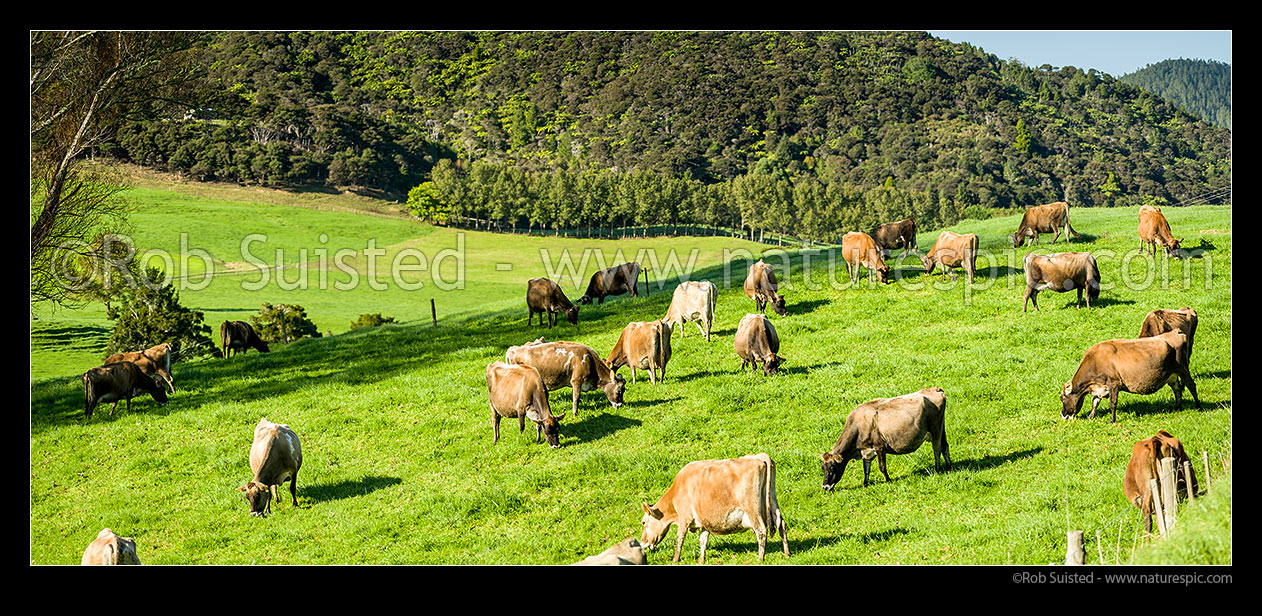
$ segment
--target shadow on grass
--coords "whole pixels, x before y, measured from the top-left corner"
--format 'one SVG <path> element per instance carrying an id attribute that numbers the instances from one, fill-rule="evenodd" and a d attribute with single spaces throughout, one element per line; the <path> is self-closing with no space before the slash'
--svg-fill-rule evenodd
<path id="1" fill-rule="evenodd" d="M 794 537 L 793 520 L 786 518 L 786 522 L 789 526 L 789 543 L 790 555 L 786 561 L 783 552 L 783 540 L 778 533 L 773 537 L 768 537 L 765 546 L 764 562 L 770 562 L 777 558 L 787 564 L 792 564 L 792 558 L 801 552 L 819 548 L 824 548 L 840 543 L 843 537 L 833 536 L 803 539 Z M 726 536 L 711 534 L 706 550 L 707 562 L 716 556 L 733 557 L 749 554 L 756 557 L 758 545 L 752 531 L 733 536 Z M 690 536 L 686 541 L 680 559 L 681 563 L 690 562 L 695 563 L 699 553 L 699 538 L 691 531 Z M 674 532 L 671 532 L 669 540 L 656 550 L 664 553 L 666 562 L 673 556 L 674 548 L 673 544 Z"/>
<path id="2" fill-rule="evenodd" d="M 365 495 L 380 489 L 401 484 L 403 479 L 397 477 L 367 476 L 358 480 L 343 480 L 335 483 L 312 486 L 299 485 L 300 504 L 328 502 Z"/>
<path id="3" fill-rule="evenodd" d="M 642 424 L 640 420 L 607 413 L 597 415 L 584 416 L 581 421 L 573 422 L 563 421 L 561 431 L 563 436 L 574 436 L 584 443 L 598 440 L 621 430 L 638 426 Z"/>
<path id="4" fill-rule="evenodd" d="M 818 307 L 831 303 L 831 300 L 810 300 L 801 302 L 787 303 L 786 309 L 790 316 L 803 314 L 807 314 L 814 311 Z"/>
<path id="5" fill-rule="evenodd" d="M 1001 455 L 991 455 L 980 458 L 968 459 L 953 459 L 952 472 L 957 472 L 964 469 L 971 471 L 984 470 L 1000 466 L 1007 463 L 1030 457 L 1042 451 L 1044 447 L 1033 447 Z M 928 473 L 933 473 L 932 469 L 924 469 Z"/>

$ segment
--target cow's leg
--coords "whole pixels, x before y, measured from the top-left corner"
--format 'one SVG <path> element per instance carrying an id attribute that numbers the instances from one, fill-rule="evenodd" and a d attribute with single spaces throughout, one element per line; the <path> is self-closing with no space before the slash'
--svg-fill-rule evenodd
<path id="1" fill-rule="evenodd" d="M 870 474 L 871 460 L 866 458 L 865 458 L 863 459 L 864 473 L 864 487 L 868 487 Z"/>
<path id="2" fill-rule="evenodd" d="M 518 415 L 519 423 L 519 434 L 524 433 L 525 417 L 524 412 Z"/>
<path id="3" fill-rule="evenodd" d="M 787 523 L 784 519 L 782 514 L 778 508 L 774 513 L 777 521 L 782 539 L 783 552 L 785 557 L 789 557 L 790 555 L 789 543 L 787 537 Z"/>
<path id="4" fill-rule="evenodd" d="M 1092 395 L 1092 407 L 1087 419 L 1093 419 L 1101 399 L 1103 399 Z"/>
<path id="5" fill-rule="evenodd" d="M 1083 303 L 1083 289 L 1080 287 L 1076 289 L 1077 293 L 1077 297 L 1076 308 L 1081 308 Z"/>
<path id="6" fill-rule="evenodd" d="M 674 562 L 678 562 L 681 554 L 683 544 L 685 540 L 689 523 L 688 521 L 679 518 L 677 521 L 677 530 L 678 528 L 675 552 L 672 561 Z"/>
<path id="7" fill-rule="evenodd" d="M 494 433 L 493 444 L 498 443 L 499 433 L 500 415 L 493 409 L 492 411 L 493 415 L 492 419 L 493 427 L 493 435 Z"/>
<path id="8" fill-rule="evenodd" d="M 758 544 L 758 561 L 763 563 L 765 555 L 767 539 L 767 530 L 765 527 L 761 529 L 755 529 L 754 531 Z"/>
<path id="9" fill-rule="evenodd" d="M 541 436 L 542 432 L 542 424 L 537 422 L 536 423 L 536 445 L 542 442 Z"/>
<path id="10" fill-rule="evenodd" d="M 636 374 L 637 374 L 636 370 L 633 365 L 630 367 L 633 377 L 633 384 L 637 383 L 637 378 Z"/>
<path id="11" fill-rule="evenodd" d="M 886 462 L 886 454 L 883 452 L 878 454 L 878 461 L 879 469 L 884 476 L 887 482 L 892 481 L 887 471 Z"/>
<path id="12" fill-rule="evenodd" d="M 1183 395 L 1183 390 L 1184 388 L 1180 378 L 1171 378 L 1168 383 L 1173 391 L 1175 399 L 1175 410 L 1177 411 L 1181 410 Z"/>
<path id="13" fill-rule="evenodd" d="M 707 547 L 709 535 L 710 533 L 702 528 L 699 534 L 699 541 L 700 553 L 698 561 L 698 564 L 703 564 L 705 559 L 705 554 Z"/>
<path id="14" fill-rule="evenodd" d="M 292 475 L 290 481 L 290 488 L 292 500 L 292 504 L 296 507 L 298 504 L 296 482 L 297 470 Z"/>
<path id="15" fill-rule="evenodd" d="M 533 310 L 528 310 L 528 327 L 532 325 L 534 312 Z"/>
<path id="16" fill-rule="evenodd" d="M 647 371 L 649 373 L 650 377 L 651 384 L 655 386 L 657 381 L 657 377 L 655 372 L 655 368 L 650 364 L 650 365 Z"/>
<path id="17" fill-rule="evenodd" d="M 1111 415 L 1111 423 L 1116 423 L 1116 411 L 1119 388 L 1115 386 L 1110 388 L 1109 394 Z"/>
<path id="18" fill-rule="evenodd" d="M 578 413 L 578 406 L 581 389 L 581 383 L 571 383 L 572 391 L 572 413 L 577 416 Z"/>
<path id="19" fill-rule="evenodd" d="M 1202 410 L 1196 390 L 1194 382 L 1190 374 L 1190 371 L 1185 369 L 1181 377 L 1182 384 L 1191 392 L 1198 410 Z"/>

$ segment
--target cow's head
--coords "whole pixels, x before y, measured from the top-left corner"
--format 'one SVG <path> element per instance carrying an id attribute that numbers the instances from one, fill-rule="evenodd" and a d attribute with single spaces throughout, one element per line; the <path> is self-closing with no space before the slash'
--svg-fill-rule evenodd
<path id="1" fill-rule="evenodd" d="M 936 260 L 930 257 L 931 256 L 927 254 L 921 256 L 920 259 L 924 270 L 926 274 L 931 274 L 936 266 Z"/>
<path id="2" fill-rule="evenodd" d="M 1081 409 L 1085 396 L 1086 390 L 1074 393 L 1072 379 L 1064 385 L 1061 395 L 1062 407 L 1062 418 L 1067 419 L 1075 417 Z"/>
<path id="3" fill-rule="evenodd" d="M 877 267 L 876 271 L 877 279 L 880 283 L 887 284 L 889 283 L 889 274 L 891 270 L 891 267 L 883 263 Z"/>
<path id="4" fill-rule="evenodd" d="M 785 299 L 784 295 L 776 294 L 773 293 L 772 301 L 770 302 L 773 309 L 776 313 L 782 316 L 787 316 L 787 310 L 785 304 Z"/>
<path id="5" fill-rule="evenodd" d="M 578 319 L 579 310 L 578 306 L 572 306 L 567 310 L 565 311 L 565 315 L 568 322 L 573 325 L 577 325 Z"/>
<path id="6" fill-rule="evenodd" d="M 1173 240 L 1170 246 L 1166 247 L 1167 256 L 1172 256 L 1175 258 L 1183 258 L 1183 250 L 1181 244 L 1184 238 L 1179 238 Z"/>
<path id="7" fill-rule="evenodd" d="M 262 352 L 270 352 L 270 350 L 267 343 L 260 338 L 255 345 L 256 349 Z"/>
<path id="8" fill-rule="evenodd" d="M 1026 239 L 1026 235 L 1024 227 L 1017 232 L 1010 235 L 1009 238 L 1013 243 L 1015 248 L 1020 248 Z"/>
<path id="9" fill-rule="evenodd" d="M 778 369 L 784 362 L 786 358 L 778 354 L 772 353 L 764 364 L 763 369 L 764 375 L 767 376 L 773 375 L 777 373 Z"/>
<path id="10" fill-rule="evenodd" d="M 162 405 L 167 404 L 169 400 L 165 388 L 153 381 L 149 381 L 153 386 L 153 388 L 146 390 L 151 394 L 155 401 Z"/>
<path id="11" fill-rule="evenodd" d="M 642 524 L 643 530 L 639 541 L 644 550 L 650 550 L 664 539 L 670 527 L 674 522 L 674 518 L 667 518 L 663 512 L 654 506 L 650 506 L 642 502 L 642 509 L 644 513 Z"/>
<path id="12" fill-rule="evenodd" d="M 840 480 L 843 474 L 847 461 L 842 455 L 830 452 L 821 453 L 821 464 L 823 475 L 823 480 L 822 489 L 830 492 Z"/>
<path id="13" fill-rule="evenodd" d="M 577 300 L 578 303 L 586 305 L 592 303 L 592 298 L 588 295 L 585 294 Z"/>
<path id="14" fill-rule="evenodd" d="M 541 424 L 543 437 L 549 446 L 553 448 L 560 448 L 559 435 L 559 420 L 564 418 L 565 412 L 560 415 L 547 417 Z"/>
<path id="15" fill-rule="evenodd" d="M 623 398 L 625 390 L 625 378 L 617 373 L 612 373 L 609 382 L 605 384 L 602 388 L 611 404 L 615 409 L 619 407 L 624 403 Z"/>
<path id="16" fill-rule="evenodd" d="M 269 487 L 259 482 L 251 481 L 244 486 L 238 487 L 237 490 L 245 492 L 250 508 L 250 516 L 256 516 L 265 517 L 271 498 L 271 492 Z"/>

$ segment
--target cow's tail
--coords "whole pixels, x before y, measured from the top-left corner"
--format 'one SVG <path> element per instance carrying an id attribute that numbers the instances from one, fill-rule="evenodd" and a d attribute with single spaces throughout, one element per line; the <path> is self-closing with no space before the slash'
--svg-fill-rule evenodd
<path id="1" fill-rule="evenodd" d="M 640 267 L 640 272 L 644 280 L 645 294 L 647 298 L 650 294 L 648 274 L 647 268 Z"/>
<path id="2" fill-rule="evenodd" d="M 228 331 L 229 325 L 228 321 L 224 321 L 221 325 L 221 342 L 223 350 L 223 357 L 227 359 L 229 352 L 229 335 Z"/>
<path id="3" fill-rule="evenodd" d="M 777 500 L 775 496 L 775 467 L 774 462 L 769 455 L 761 454 L 765 464 L 764 503 L 766 513 L 767 539 L 774 538 L 778 529 L 781 525 L 780 512 L 777 506 Z"/>
<path id="4" fill-rule="evenodd" d="M 1088 255 L 1087 262 L 1088 269 L 1087 276 L 1087 293 L 1089 298 L 1093 300 L 1097 299 L 1100 294 L 1101 276 L 1095 260 L 1093 256 Z"/>

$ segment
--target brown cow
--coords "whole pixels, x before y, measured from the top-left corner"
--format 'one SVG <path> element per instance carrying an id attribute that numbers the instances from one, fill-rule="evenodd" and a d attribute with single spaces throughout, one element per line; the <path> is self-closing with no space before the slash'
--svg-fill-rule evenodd
<path id="1" fill-rule="evenodd" d="M 734 459 L 690 462 L 678 472 L 668 490 L 652 507 L 643 502 L 642 535 L 639 542 L 649 550 L 663 541 L 672 524 L 677 525 L 676 547 L 673 561 L 678 562 L 688 530 L 700 530 L 700 553 L 698 562 L 703 563 L 710 533 L 729 534 L 751 529 L 757 538 L 759 562 L 764 559 L 768 538 L 780 532 L 785 557 L 790 556 L 786 523 L 779 507 L 775 486 L 775 464 L 767 454 L 762 453 Z"/>
<path id="2" fill-rule="evenodd" d="M 572 390 L 572 412 L 578 415 L 578 401 L 581 392 L 601 389 L 615 410 L 622 405 L 625 388 L 625 378 L 613 372 L 595 350 L 583 344 L 572 342 L 537 342 L 510 349 L 512 363 L 532 366 L 537 369 L 548 392 L 569 386 Z"/>
<path id="3" fill-rule="evenodd" d="M 664 379 L 665 370 L 671 356 L 671 325 L 662 321 L 632 322 L 625 327 L 605 362 L 615 373 L 623 366 L 629 366 L 633 376 L 633 384 L 636 383 L 636 369 L 649 371 L 651 383 L 655 385 L 659 379 Z"/>
<path id="4" fill-rule="evenodd" d="M 515 418 L 519 419 L 519 432 L 523 432 L 526 418 L 536 422 L 536 444 L 544 437 L 552 448 L 559 448 L 559 421 L 564 418 L 565 413 L 555 416 L 551 413 L 546 389 L 538 370 L 528 365 L 512 365 L 497 361 L 487 365 L 486 377 L 493 422 L 493 443 L 498 443 L 500 417 Z"/>
<path id="5" fill-rule="evenodd" d="M 246 485 L 236 489 L 245 492 L 249 503 L 251 516 L 264 516 L 271 513 L 270 504 L 272 500 L 279 500 L 278 487 L 289 481 L 293 507 L 298 505 L 296 482 L 302 463 L 301 444 L 297 435 L 289 426 L 272 422 L 263 417 L 256 426 L 249 456 L 253 477 Z"/>
<path id="6" fill-rule="evenodd" d="M 110 412 L 111 417 L 119 401 L 125 399 L 127 410 L 130 414 L 130 399 L 142 393 L 148 393 L 161 405 L 165 405 L 168 401 L 165 389 L 142 371 L 134 362 L 123 361 L 93 368 L 84 373 L 82 377 L 86 400 L 85 407 L 86 418 L 91 419 L 94 409 L 100 404 L 109 402 L 113 403 Z"/>
<path id="7" fill-rule="evenodd" d="M 1081 237 L 1070 225 L 1069 218 L 1068 204 L 1064 202 L 1056 202 L 1051 204 L 1029 207 L 1024 214 L 1017 231 L 1010 236 L 1015 248 L 1021 247 L 1027 240 L 1032 238 L 1035 245 L 1038 245 L 1038 237 L 1040 233 L 1055 233 L 1053 245 L 1063 230 L 1066 236 L 1067 244 L 1070 240 L 1070 236 Z"/>
<path id="8" fill-rule="evenodd" d="M 921 261 L 927 275 L 932 273 L 935 267 L 942 267 L 944 280 L 949 273 L 953 280 L 957 275 L 949 268 L 961 267 L 966 271 L 968 283 L 972 283 L 974 279 L 979 242 L 977 235 L 972 233 L 966 234 L 959 234 L 945 230 L 938 237 L 933 247 L 929 253 L 921 257 Z"/>
<path id="9" fill-rule="evenodd" d="M 578 301 L 582 304 L 590 304 L 593 300 L 597 300 L 599 304 L 603 304 L 604 297 L 628 293 L 633 297 L 638 297 L 637 286 L 642 269 L 638 262 L 629 262 L 596 272 L 591 276 L 587 290 Z M 645 271 L 645 285 L 647 297 L 649 287 L 647 277 L 647 271 Z"/>
<path id="10" fill-rule="evenodd" d="M 861 264 L 868 269 L 870 282 L 874 276 L 882 283 L 888 283 L 888 274 L 891 268 L 883 263 L 880 252 L 871 236 L 861 232 L 855 231 L 844 235 L 842 239 L 842 255 L 847 264 L 847 270 L 850 281 L 857 283 L 857 278 Z"/>
<path id="11" fill-rule="evenodd" d="M 1198 320 L 1196 311 L 1188 306 L 1177 310 L 1160 309 L 1149 312 L 1142 323 L 1138 338 L 1150 337 L 1162 334 L 1169 331 L 1180 331 L 1186 335 L 1188 339 L 1187 356 L 1189 360 L 1193 350 L 1195 333 Z"/>
<path id="12" fill-rule="evenodd" d="M 1084 399 L 1089 394 L 1093 400 L 1092 409 L 1087 419 L 1093 418 L 1100 400 L 1109 397 L 1112 421 L 1115 422 L 1118 393 L 1122 391 L 1143 395 L 1155 393 L 1168 384 L 1174 392 L 1177 411 L 1181 408 L 1183 388 L 1187 387 L 1193 395 L 1197 408 L 1202 408 L 1188 366 L 1188 338 L 1182 332 L 1174 331 L 1155 336 L 1137 339 L 1116 339 L 1097 343 L 1087 350 L 1073 378 L 1065 384 L 1062 390 L 1062 417 L 1067 419 L 1075 417 L 1081 408 Z"/>
<path id="13" fill-rule="evenodd" d="M 647 560 L 643 549 L 638 541 L 634 538 L 629 538 L 596 555 L 590 556 L 578 562 L 572 564 L 572 566 L 637 565 L 648 565 Z"/>
<path id="14" fill-rule="evenodd" d="M 505 362 L 511 364 L 516 363 L 514 359 L 518 350 L 519 349 L 525 346 L 540 344 L 546 342 L 545 338 L 542 336 L 535 340 L 519 346 L 510 346 L 506 351 L 505 358 Z"/>
<path id="15" fill-rule="evenodd" d="M 717 287 L 710 281 L 688 281 L 679 284 L 676 288 L 666 315 L 662 320 L 681 332 L 681 338 L 685 336 L 682 325 L 694 320 L 708 342 L 714 318 Z"/>
<path id="16" fill-rule="evenodd" d="M 928 434 L 934 453 L 936 471 L 941 458 L 945 458 L 946 470 L 952 469 L 945 429 L 946 398 L 943 389 L 935 387 L 892 398 L 873 399 L 855 408 L 846 419 L 842 433 L 831 450 L 821 455 L 824 490 L 832 490 L 841 477 L 849 460 L 863 459 L 865 488 L 869 482 L 871 459 L 876 458 L 886 481 L 890 481 L 886 466 L 886 454 L 910 454 L 920 447 Z"/>
<path id="17" fill-rule="evenodd" d="M 261 352 L 270 352 L 267 343 L 260 338 L 249 323 L 241 321 L 224 321 L 221 325 L 221 340 L 224 358 L 229 358 L 233 350 L 244 353 L 253 348 Z"/>
<path id="18" fill-rule="evenodd" d="M 878 248 L 880 248 L 884 257 L 889 257 L 890 251 L 900 247 L 904 249 L 903 258 L 907 256 L 909 249 L 913 251 L 919 250 L 916 243 L 916 222 L 914 218 L 907 218 L 897 222 L 886 223 L 873 228 L 870 234 Z"/>
<path id="19" fill-rule="evenodd" d="M 1167 457 L 1175 457 L 1175 468 L 1176 494 L 1186 493 L 1188 476 L 1183 473 L 1183 464 L 1190 461 L 1181 442 L 1165 430 L 1161 430 L 1153 437 L 1139 441 L 1133 447 L 1132 454 L 1125 473 L 1123 485 L 1127 500 L 1142 511 L 1148 532 L 1152 531 L 1153 502 L 1150 490 L 1150 480 L 1158 478 L 1160 471 L 1160 460 Z M 1190 473 L 1193 494 L 1200 493 L 1194 469 L 1190 463 L 1187 467 Z"/>
<path id="20" fill-rule="evenodd" d="M 528 310 L 528 326 L 531 325 L 534 313 L 540 313 L 542 326 L 545 313 L 547 316 L 549 330 L 555 325 L 555 315 L 561 312 L 572 325 L 577 325 L 579 308 L 571 303 L 557 283 L 547 278 L 535 278 L 528 281 L 528 289 L 526 299 Z"/>
<path id="21" fill-rule="evenodd" d="M 168 343 L 162 343 L 142 351 L 118 353 L 113 354 L 105 359 L 105 364 L 117 363 L 123 361 L 129 361 L 136 364 L 146 375 L 161 377 L 169 389 L 171 394 L 175 393 L 171 375 L 171 366 L 172 346 Z"/>
<path id="22" fill-rule="evenodd" d="M 787 316 L 784 297 L 778 294 L 778 283 L 772 266 L 760 260 L 751 267 L 744 283 L 744 288 L 746 295 L 755 301 L 756 312 L 765 313 L 766 306 L 770 304 L 774 311 L 781 316 Z"/>
<path id="23" fill-rule="evenodd" d="M 98 534 L 96 539 L 85 549 L 81 559 L 81 565 L 142 565 L 137 556 L 135 543 L 132 539 L 118 536 L 110 528 L 105 528 Z"/>
<path id="24" fill-rule="evenodd" d="M 1150 246 L 1152 255 L 1156 256 L 1158 244 L 1163 247 L 1167 256 L 1182 257 L 1181 246 L 1182 238 L 1177 239 L 1173 237 L 1169 223 L 1159 208 L 1149 205 L 1145 205 L 1140 208 L 1139 217 L 1138 233 L 1141 240 L 1141 253 L 1147 254 Z"/>
<path id="25" fill-rule="evenodd" d="M 754 366 L 762 362 L 764 376 L 775 374 L 785 358 L 779 354 L 780 342 L 776 330 L 770 319 L 760 314 L 748 314 L 740 321 L 734 342 L 735 352 L 742 361 L 741 368 L 742 373 L 748 364 L 752 375 Z"/>
<path id="26" fill-rule="evenodd" d="M 1090 309 L 1090 301 L 1099 297 L 1101 278 L 1095 259 L 1090 253 L 1079 252 L 1077 253 L 1057 253 L 1045 256 L 1028 253 L 1023 260 L 1026 285 L 1023 297 L 1024 301 L 1023 312 L 1027 312 L 1031 300 L 1038 311 L 1037 296 L 1040 291 L 1047 290 L 1062 292 L 1077 290 L 1078 298 L 1078 308 L 1082 306 L 1084 288 L 1087 296 L 1086 306 Z"/>

